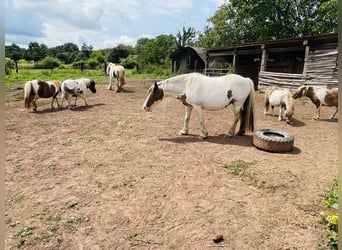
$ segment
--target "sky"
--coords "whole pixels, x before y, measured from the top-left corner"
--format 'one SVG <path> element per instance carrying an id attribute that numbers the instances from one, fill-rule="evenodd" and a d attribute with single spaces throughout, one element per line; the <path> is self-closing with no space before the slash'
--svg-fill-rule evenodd
<path id="1" fill-rule="evenodd" d="M 71 42 L 81 47 L 83 44 L 92 45 L 94 49 L 112 48 L 121 43 L 134 46 L 139 38 L 154 38 L 160 34 L 170 35 L 175 35 L 184 28 L 193 27 L 197 32 L 202 32 L 208 23 L 208 18 L 212 17 L 217 10 L 226 1 L 222 0 L 178 0 L 172 1 L 154 0 L 35 0 L 5 0 L 5 45 L 15 44 L 26 49 L 29 42 L 36 42 L 52 47 Z"/>

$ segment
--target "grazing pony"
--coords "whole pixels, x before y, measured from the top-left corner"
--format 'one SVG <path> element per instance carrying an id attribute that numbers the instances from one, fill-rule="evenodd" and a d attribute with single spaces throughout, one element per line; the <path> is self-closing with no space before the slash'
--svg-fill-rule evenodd
<path id="1" fill-rule="evenodd" d="M 250 131 L 254 131 L 254 86 L 253 82 L 250 78 L 246 78 L 236 74 L 231 74 L 218 77 L 208 77 L 198 73 L 190 73 L 176 76 L 156 83 L 150 87 L 148 94 L 144 102 L 143 107 L 146 111 L 152 111 L 151 107 L 157 100 L 162 100 L 164 96 L 170 96 L 179 99 L 185 107 L 185 114 L 184 125 L 178 134 L 185 135 L 189 133 L 189 122 L 192 109 L 196 111 L 201 127 L 200 138 L 206 138 L 208 134 L 204 124 L 202 109 L 209 110 L 215 110 L 222 109 L 233 103 L 234 109 L 234 121 L 231 127 L 225 136 L 234 136 L 238 121 L 240 121 L 239 135 L 245 134 L 246 130 Z"/>
<path id="2" fill-rule="evenodd" d="M 111 90 L 112 88 L 112 78 L 114 77 L 116 80 L 116 85 L 115 90 L 116 92 L 120 92 L 125 84 L 125 77 L 124 79 L 125 74 L 125 70 L 123 66 L 114 64 L 115 63 L 109 63 L 106 70 L 107 74 L 109 74 L 109 82 L 108 89 Z"/>
<path id="3" fill-rule="evenodd" d="M 26 109 L 30 109 L 31 105 L 33 105 L 33 111 L 37 112 L 37 109 L 36 100 L 40 98 L 48 98 L 52 97 L 51 107 L 53 110 L 54 106 L 53 106 L 55 99 L 58 106 L 59 107 L 60 106 L 58 102 L 57 95 L 60 93 L 61 89 L 61 82 L 57 80 L 44 81 L 42 80 L 32 80 L 26 82 L 24 88 L 24 104 Z"/>
<path id="4" fill-rule="evenodd" d="M 75 105 L 76 105 L 77 96 L 78 97 L 82 98 L 85 102 L 85 106 L 88 106 L 85 94 L 85 92 L 88 88 L 94 93 L 96 93 L 95 84 L 93 80 L 85 78 L 81 78 L 83 79 L 72 80 L 74 79 L 68 79 L 62 82 L 61 89 L 62 96 L 61 97 L 61 110 L 63 107 L 63 101 L 65 98 L 68 102 L 69 107 L 68 105 L 69 110 L 71 108 L 70 99 L 70 95 L 76 97 L 74 106 Z"/>
<path id="5" fill-rule="evenodd" d="M 272 115 L 274 115 L 274 107 L 279 107 L 279 112 L 278 119 L 279 121 L 284 120 L 288 123 L 290 122 L 290 118 L 291 118 L 294 112 L 294 99 L 291 92 L 289 90 L 285 89 L 279 89 L 275 87 L 271 87 L 265 91 L 264 107 L 265 105 L 264 114 L 266 115 L 270 105 L 272 109 Z"/>
<path id="6" fill-rule="evenodd" d="M 84 97 L 83 99 L 85 99 L 85 91 L 88 89 L 93 93 L 96 93 L 95 82 L 94 80 L 87 78 L 80 78 L 75 80 L 81 84 L 82 93 L 78 93 L 78 95 L 74 95 L 75 99 L 74 105 L 72 106 L 76 106 L 77 96 L 79 96 L 83 95 Z"/>
<path id="7" fill-rule="evenodd" d="M 307 96 L 312 102 L 316 107 L 314 114 L 313 119 L 316 120 L 320 118 L 320 109 L 322 105 L 325 106 L 332 107 L 330 106 L 335 106 L 336 108 L 335 112 L 330 116 L 330 120 L 334 118 L 338 111 L 338 88 L 333 88 L 329 89 L 324 87 L 314 87 L 305 85 L 301 85 L 294 94 L 293 96 L 295 99 L 299 98 L 303 96 Z"/>

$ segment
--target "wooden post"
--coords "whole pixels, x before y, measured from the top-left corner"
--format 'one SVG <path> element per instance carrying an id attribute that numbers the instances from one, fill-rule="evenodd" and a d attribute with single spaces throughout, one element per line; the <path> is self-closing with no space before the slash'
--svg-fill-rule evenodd
<path id="1" fill-rule="evenodd" d="M 261 46 L 262 52 L 262 56 L 261 60 L 260 71 L 265 71 L 267 66 L 267 59 L 268 55 L 266 50 L 265 48 L 265 44 L 262 44 Z"/>
<path id="2" fill-rule="evenodd" d="M 236 73 L 237 69 L 236 68 L 236 55 L 237 57 L 236 52 L 235 50 L 233 56 L 233 61 L 232 70 L 233 72 L 231 73 Z"/>
<path id="3" fill-rule="evenodd" d="M 308 59 L 310 48 L 308 44 L 308 40 L 304 40 L 303 43 L 303 44 L 305 47 L 305 55 L 304 60 L 303 75 L 306 76 L 307 72 L 307 67 Z"/>

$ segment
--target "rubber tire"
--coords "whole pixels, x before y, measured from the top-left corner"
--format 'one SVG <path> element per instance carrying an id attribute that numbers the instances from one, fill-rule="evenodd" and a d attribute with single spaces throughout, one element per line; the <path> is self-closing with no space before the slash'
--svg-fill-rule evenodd
<path id="1" fill-rule="evenodd" d="M 270 152 L 287 152 L 292 150 L 294 145 L 294 136 L 284 131 L 269 129 L 260 129 L 255 132 L 253 138 L 253 145 L 259 149 L 264 150 Z"/>

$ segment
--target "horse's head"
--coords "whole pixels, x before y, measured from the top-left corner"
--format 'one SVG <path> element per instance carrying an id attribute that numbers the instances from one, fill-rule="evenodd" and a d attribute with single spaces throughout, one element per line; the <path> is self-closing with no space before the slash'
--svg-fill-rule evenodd
<path id="1" fill-rule="evenodd" d="M 293 95 L 293 98 L 296 99 L 297 99 L 303 96 L 306 96 L 307 93 L 309 88 L 311 87 L 304 85 L 303 85 L 299 87 Z"/>
<path id="2" fill-rule="evenodd" d="M 293 96 L 294 95 L 290 92 L 288 92 L 287 98 L 287 102 L 286 107 L 285 116 L 288 117 L 289 120 L 293 115 L 295 108 L 295 104 Z"/>
<path id="3" fill-rule="evenodd" d="M 164 96 L 164 92 L 162 88 L 159 88 L 157 82 L 155 82 L 153 86 L 151 86 L 148 92 L 147 98 L 146 99 L 143 105 L 144 110 L 148 111 L 152 111 L 151 106 L 157 101 L 162 100 L 163 96 Z"/>
<path id="4" fill-rule="evenodd" d="M 95 82 L 94 80 L 90 80 L 90 82 L 88 86 L 88 88 L 93 92 L 91 93 L 96 93 Z"/>

